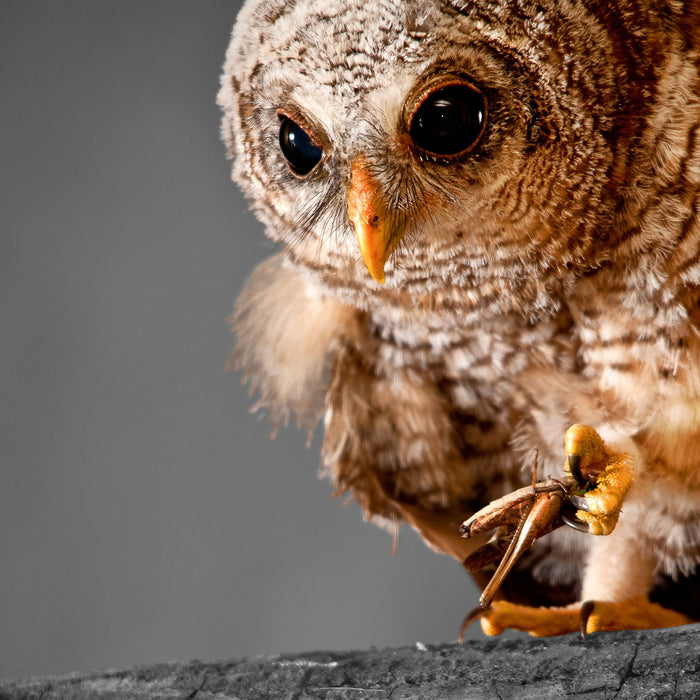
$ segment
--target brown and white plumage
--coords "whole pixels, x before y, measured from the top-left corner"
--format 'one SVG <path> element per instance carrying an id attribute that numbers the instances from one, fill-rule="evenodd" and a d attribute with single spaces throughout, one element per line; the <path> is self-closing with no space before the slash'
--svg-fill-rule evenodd
<path id="1" fill-rule="evenodd" d="M 560 530 L 543 539 L 522 562 L 505 591 L 511 599 L 558 605 L 582 598 L 621 600 L 667 589 L 668 582 L 693 575 L 700 556 L 700 80 L 700 4 L 696 0 L 532 1 L 444 0 L 402 2 L 250 0 L 240 14 L 227 55 L 219 101 L 224 111 L 223 136 L 234 164 L 233 174 L 281 252 L 256 270 L 237 303 L 232 325 L 240 338 L 230 366 L 243 369 L 275 423 L 296 419 L 308 429 L 324 416 L 323 474 L 356 497 L 368 518 L 410 522 L 431 545 L 462 560 L 474 545 L 458 537 L 457 524 L 484 504 L 529 481 L 534 451 L 539 452 L 540 474 L 561 475 L 565 431 L 574 422 L 593 426 L 612 448 L 634 456 L 634 481 L 615 532 L 604 538 Z M 451 80 L 472 87 L 484 102 L 484 128 L 462 153 L 444 155 L 427 152 L 413 141 L 410 122 L 430 91 Z M 351 218 L 367 182 L 390 239 L 373 263 Z M 324 155 L 309 174 L 292 172 L 280 147 L 280 119 L 297 123 Z"/>

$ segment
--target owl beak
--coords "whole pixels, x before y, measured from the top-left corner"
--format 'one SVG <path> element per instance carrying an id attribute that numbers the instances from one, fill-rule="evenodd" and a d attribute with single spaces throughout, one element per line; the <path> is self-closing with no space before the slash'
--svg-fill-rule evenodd
<path id="1" fill-rule="evenodd" d="M 369 272 L 376 281 L 382 285 L 385 281 L 384 266 L 395 246 L 401 238 L 402 232 L 398 231 L 391 225 L 386 208 L 379 193 L 380 187 L 371 174 L 366 160 L 360 155 L 351 164 L 351 182 L 348 194 L 348 215 L 354 226 L 361 254 Z"/>

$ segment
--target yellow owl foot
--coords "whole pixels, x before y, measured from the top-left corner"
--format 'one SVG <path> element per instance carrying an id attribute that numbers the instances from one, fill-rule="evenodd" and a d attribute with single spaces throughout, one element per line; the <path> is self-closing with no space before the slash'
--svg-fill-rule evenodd
<path id="1" fill-rule="evenodd" d="M 627 629 L 648 629 L 677 626 L 693 622 L 690 618 L 652 602 L 642 596 L 621 602 L 599 601 L 588 601 L 563 607 L 532 607 L 514 604 L 506 601 L 496 601 L 487 609 L 478 608 L 467 615 L 460 629 L 459 638 L 461 642 L 468 626 L 477 619 L 481 620 L 482 631 L 488 636 L 497 636 L 507 629 L 526 631 L 532 636 L 556 636 L 579 631 L 582 637 L 597 631 L 617 631 Z"/>
<path id="2" fill-rule="evenodd" d="M 593 487 L 578 494 L 570 494 L 569 499 L 577 509 L 574 520 L 566 519 L 567 524 L 592 535 L 608 535 L 613 531 L 618 520 L 623 500 L 632 483 L 632 466 L 633 458 L 627 454 L 614 452 L 606 445 L 595 430 L 587 426 L 577 424 L 570 427 L 566 433 L 565 444 L 567 458 L 565 469 L 581 484 L 592 484 Z"/>

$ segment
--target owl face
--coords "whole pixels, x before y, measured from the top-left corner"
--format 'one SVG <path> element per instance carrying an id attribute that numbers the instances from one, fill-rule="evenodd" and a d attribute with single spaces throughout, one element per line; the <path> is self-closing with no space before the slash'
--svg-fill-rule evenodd
<path id="1" fill-rule="evenodd" d="M 512 2 L 429 3 L 323 2 L 265 2 L 249 2 L 241 12 L 229 50 L 219 100 L 224 109 L 224 136 L 234 160 L 234 178 L 241 184 L 273 239 L 285 245 L 292 260 L 360 305 L 400 298 L 434 306 L 447 300 L 479 303 L 486 297 L 535 301 L 549 282 L 575 274 L 596 261 L 590 249 L 615 200 L 609 184 L 614 154 L 609 140 L 621 88 L 607 55 L 612 50 L 606 35 L 597 33 L 595 19 L 565 5 L 542 12 L 534 5 L 517 10 Z M 582 66 L 573 56 L 586 50 L 587 64 Z"/>

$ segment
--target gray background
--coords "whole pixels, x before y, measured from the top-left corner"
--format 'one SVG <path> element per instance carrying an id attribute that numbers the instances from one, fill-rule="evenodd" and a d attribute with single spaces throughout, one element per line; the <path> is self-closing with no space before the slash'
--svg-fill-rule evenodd
<path id="1" fill-rule="evenodd" d="M 322 430 L 307 452 L 304 433 L 289 428 L 271 443 L 268 422 L 250 415 L 247 391 L 223 368 L 234 341 L 224 322 L 246 278 L 257 262 L 275 252 L 232 183 L 219 134 L 219 113 L 215 103 L 220 67 L 239 3 L 209 0 L 205 3 L 168 0 L 101 2 L 5 0 L 0 4 L 0 329 L 0 678 L 195 658 L 205 659 L 328 648 L 336 649 L 453 640 L 464 612 L 476 603 L 474 588 L 457 563 L 430 551 L 404 526 L 397 557 L 390 557 L 390 536 L 362 520 L 358 507 L 330 498 L 331 485 L 316 478 Z"/>

